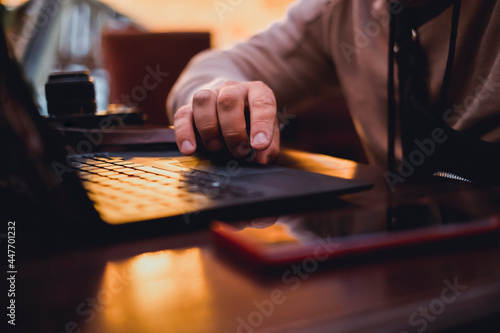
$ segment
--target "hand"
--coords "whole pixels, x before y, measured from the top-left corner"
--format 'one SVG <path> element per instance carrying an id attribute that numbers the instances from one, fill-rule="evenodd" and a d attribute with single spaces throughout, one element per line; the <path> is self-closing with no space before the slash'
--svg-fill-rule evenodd
<path id="1" fill-rule="evenodd" d="M 279 152 L 279 128 L 277 118 L 276 100 L 274 94 L 268 86 L 261 82 L 239 82 L 228 81 L 216 90 L 200 90 L 194 94 L 192 103 L 183 106 L 174 114 L 174 126 L 177 145 L 184 155 L 192 155 L 197 149 L 195 125 L 201 139 L 202 143 L 207 150 L 213 152 L 221 150 L 225 144 L 234 157 L 243 157 L 249 154 L 251 146 L 256 152 L 254 160 L 260 163 L 267 163 L 276 158 Z M 245 106 L 249 109 L 250 124 L 246 124 L 245 115 Z M 250 138 L 247 133 L 247 126 L 250 126 Z"/>

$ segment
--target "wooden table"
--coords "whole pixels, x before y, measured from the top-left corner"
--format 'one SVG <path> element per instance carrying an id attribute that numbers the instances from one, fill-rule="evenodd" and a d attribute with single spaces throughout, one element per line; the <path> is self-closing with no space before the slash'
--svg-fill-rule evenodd
<path id="1" fill-rule="evenodd" d="M 16 332 L 223 332 L 429 332 L 450 330 L 468 324 L 482 332 L 480 325 L 495 323 L 498 327 L 500 308 L 500 247 L 497 243 L 441 249 L 383 257 L 357 259 L 349 262 L 335 263 L 306 274 L 295 275 L 294 283 L 284 280 L 281 273 L 263 274 L 236 263 L 215 249 L 209 230 L 162 236 L 77 251 L 72 251 L 24 262 L 18 269 L 18 282 L 16 287 L 17 321 Z M 278 163 L 327 174 L 376 182 L 371 191 L 343 196 L 340 201 L 346 203 L 333 209 L 361 212 L 374 208 L 432 198 L 459 200 L 465 196 L 472 209 L 499 212 L 500 192 L 498 188 L 479 187 L 452 181 L 437 181 L 430 183 L 406 183 L 393 193 L 388 188 L 383 175 L 383 170 L 329 157 L 288 150 L 282 154 Z M 464 331 L 472 331 L 471 326 L 465 326 Z"/>

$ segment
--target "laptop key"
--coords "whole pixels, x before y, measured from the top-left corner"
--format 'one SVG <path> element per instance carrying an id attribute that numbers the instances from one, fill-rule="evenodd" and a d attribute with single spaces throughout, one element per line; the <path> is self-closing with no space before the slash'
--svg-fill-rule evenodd
<path id="1" fill-rule="evenodd" d="M 182 178 L 182 175 L 181 174 L 165 170 L 153 167 L 143 166 L 139 167 L 134 168 L 145 172 L 154 173 L 160 175 L 166 176 L 172 178 L 178 179 Z"/>
<path id="2" fill-rule="evenodd" d="M 107 176 L 118 175 L 119 173 L 105 169 L 104 170 L 98 171 L 97 174 L 101 176 Z"/>
<path id="3" fill-rule="evenodd" d="M 162 179 L 159 179 L 156 181 L 162 185 L 167 186 L 177 187 L 177 185 L 179 182 L 180 181 L 176 180 L 170 178 L 162 177 Z"/>
<path id="4" fill-rule="evenodd" d="M 122 167 L 117 165 L 112 164 L 108 166 L 103 167 L 106 169 L 111 170 L 117 169 Z"/>
<path id="5" fill-rule="evenodd" d="M 144 174 L 144 171 L 142 171 L 131 169 L 132 170 L 121 171 L 119 172 L 129 175 L 137 175 Z"/>
<path id="6" fill-rule="evenodd" d="M 134 163 L 127 161 L 121 160 L 123 161 L 119 161 L 113 162 L 113 164 L 118 165 L 128 166 L 129 165 L 133 165 Z"/>
<path id="7" fill-rule="evenodd" d="M 107 176 L 108 178 L 116 180 L 126 178 L 128 177 L 128 175 L 120 174 L 116 174 L 114 175 L 109 175 Z"/>

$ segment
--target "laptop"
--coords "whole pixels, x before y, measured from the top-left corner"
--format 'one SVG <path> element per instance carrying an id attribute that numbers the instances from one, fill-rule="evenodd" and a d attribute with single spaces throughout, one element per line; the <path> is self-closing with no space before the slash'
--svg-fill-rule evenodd
<path id="1" fill-rule="evenodd" d="M 237 159 L 228 159 L 216 161 L 195 157 L 171 156 L 167 153 L 150 152 L 146 153 L 135 152 L 123 152 L 119 154 L 103 153 L 69 156 L 70 164 L 82 182 L 102 220 L 110 224 L 120 224 L 178 216 L 182 216 L 187 224 L 190 216 L 212 210 L 233 209 L 240 207 L 315 195 L 335 193 L 339 195 L 369 188 L 368 184 L 302 171 L 270 165 L 261 165 Z"/>
<path id="2" fill-rule="evenodd" d="M 339 195 L 369 189 L 371 184 L 270 165 L 259 165 L 248 159 L 229 158 L 217 161 L 196 157 L 182 157 L 178 151 L 122 152 L 117 153 L 89 152 L 82 154 L 69 154 L 54 131 L 49 130 L 43 118 L 39 115 L 28 88 L 6 51 L 3 43 L 1 72 L 3 76 L 1 120 L 2 126 L 2 145 L 0 153 L 5 158 L 1 167 L 1 194 L 11 216 L 22 216 L 33 232 L 45 230 L 49 223 L 57 233 L 64 229 L 78 230 L 92 230 L 91 226 L 96 224 L 111 227 L 163 221 L 162 226 L 168 230 L 168 220 L 177 220 L 187 227 L 198 217 L 212 216 L 204 213 L 232 211 L 237 214 L 244 211 L 242 207 L 250 208 L 272 203 L 321 195 Z"/>

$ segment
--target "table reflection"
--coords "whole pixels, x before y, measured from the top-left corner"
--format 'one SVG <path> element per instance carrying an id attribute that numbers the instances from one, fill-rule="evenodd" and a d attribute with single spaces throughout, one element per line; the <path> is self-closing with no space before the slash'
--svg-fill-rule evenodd
<path id="1" fill-rule="evenodd" d="M 173 327 L 179 326 L 187 321 L 208 322 L 213 315 L 210 306 L 197 306 L 203 304 L 210 304 L 212 296 L 206 284 L 206 274 L 199 247 L 186 249 L 168 250 L 141 254 L 120 262 L 110 262 L 106 265 L 101 285 L 96 300 L 103 302 L 102 319 L 105 325 L 116 330 L 121 327 L 135 326 L 135 331 L 153 331 L 162 327 L 168 322 L 168 326 Z"/>

